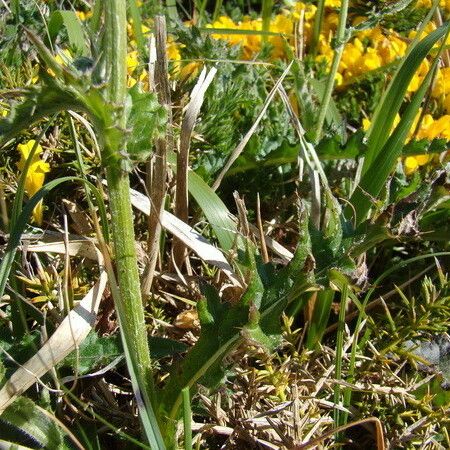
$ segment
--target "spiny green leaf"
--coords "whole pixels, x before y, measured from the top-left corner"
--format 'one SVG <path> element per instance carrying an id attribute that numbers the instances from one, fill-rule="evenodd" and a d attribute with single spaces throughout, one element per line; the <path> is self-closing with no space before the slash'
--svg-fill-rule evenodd
<path id="1" fill-rule="evenodd" d="M 161 405 L 162 413 L 174 419 L 177 415 L 181 404 L 181 390 L 187 386 L 192 387 L 198 381 L 207 386 L 212 387 L 223 378 L 224 372 L 221 360 L 243 339 L 248 338 L 272 350 L 280 341 L 280 316 L 289 300 L 289 295 L 296 279 L 298 279 L 311 250 L 308 229 L 308 220 L 306 213 L 301 215 L 301 239 L 290 265 L 269 275 L 269 270 L 258 262 L 253 244 L 247 242 L 246 257 L 240 259 L 247 262 L 247 272 L 251 274 L 246 291 L 235 305 L 222 302 L 215 289 L 209 286 L 203 286 L 202 291 L 206 298 L 198 302 L 199 317 L 202 325 L 199 339 L 186 356 L 183 362 L 173 370 L 163 391 Z M 261 279 L 265 277 L 265 284 Z"/>
<path id="2" fill-rule="evenodd" d="M 67 90 L 62 90 L 57 83 L 51 83 L 46 86 L 37 86 L 24 89 L 23 101 L 20 103 L 15 102 L 11 106 L 11 110 L 8 116 L 0 120 L 0 144 L 4 143 L 24 130 L 37 121 L 45 117 L 60 111 L 71 109 L 79 110 L 83 109 L 81 103 L 74 93 Z"/>
<path id="3" fill-rule="evenodd" d="M 130 132 L 127 142 L 127 151 L 129 156 L 132 161 L 139 162 L 145 161 L 151 154 L 154 138 L 160 136 L 166 123 L 166 112 L 164 108 L 159 105 L 156 95 L 152 93 L 145 93 L 140 90 L 139 84 L 136 84 L 129 92 L 131 103 L 131 107 L 127 122 L 127 128 Z"/>
<path id="4" fill-rule="evenodd" d="M 77 352 L 74 352 L 67 356 L 61 364 L 64 367 L 76 367 L 79 374 L 82 375 L 93 371 L 98 368 L 109 364 L 119 357 L 123 355 L 123 349 L 121 340 L 119 335 L 107 336 L 100 337 L 95 331 L 91 331 L 86 338 L 81 344 Z M 183 352 L 187 349 L 186 345 L 180 342 L 170 339 L 156 336 L 150 336 L 149 341 L 152 359 L 159 359 Z"/>

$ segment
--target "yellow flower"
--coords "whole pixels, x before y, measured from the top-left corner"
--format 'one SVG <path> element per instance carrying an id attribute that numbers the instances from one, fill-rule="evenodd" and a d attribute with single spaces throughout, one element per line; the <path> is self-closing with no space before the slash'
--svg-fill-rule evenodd
<path id="1" fill-rule="evenodd" d="M 67 66 L 71 62 L 73 58 L 71 53 L 68 49 L 64 49 L 64 50 L 58 52 L 56 56 L 55 57 L 56 62 L 60 65 L 63 66 Z M 55 76 L 54 72 L 50 69 L 47 69 L 47 71 L 51 76 Z"/>
<path id="2" fill-rule="evenodd" d="M 380 57 L 373 48 L 368 48 L 366 53 L 363 55 L 362 60 L 362 69 L 363 71 L 367 71 L 374 70 L 382 66 L 382 61 Z"/>
<path id="3" fill-rule="evenodd" d="M 225 29 L 231 30 L 235 30 L 239 29 L 239 25 L 234 23 L 233 20 L 226 16 L 221 16 L 211 24 L 205 25 L 209 28 L 213 28 L 224 29 L 224 31 L 219 33 L 215 33 L 210 36 L 215 39 L 220 39 L 227 40 L 231 45 L 235 45 L 242 44 L 245 40 L 245 35 L 235 34 L 227 34 Z"/>
<path id="4" fill-rule="evenodd" d="M 416 7 L 429 8 L 430 8 L 432 4 L 432 0 L 417 0 L 416 5 Z M 440 0 L 439 4 L 440 6 L 441 7 L 448 12 L 449 10 L 450 12 L 450 0 Z"/>
<path id="5" fill-rule="evenodd" d="M 273 58 L 281 58 L 285 56 L 285 46 L 288 42 L 289 37 L 293 32 L 294 26 L 293 22 L 291 18 L 283 15 L 277 15 L 271 23 L 270 26 L 270 31 L 286 35 L 286 37 L 276 36 L 272 36 L 268 39 L 269 43 L 273 46 L 272 55 Z"/>
<path id="6" fill-rule="evenodd" d="M 127 54 L 126 61 L 128 75 L 130 75 L 131 76 L 139 64 L 138 57 L 138 52 L 136 51 L 132 51 Z"/>
<path id="7" fill-rule="evenodd" d="M 412 174 L 419 169 L 420 166 L 423 166 L 427 164 L 431 161 L 432 157 L 433 156 L 429 155 L 423 154 L 424 155 L 420 155 L 410 156 L 406 157 L 404 161 L 404 170 L 406 175 L 410 175 Z"/>
<path id="8" fill-rule="evenodd" d="M 331 8 L 339 8 L 341 5 L 341 0 L 325 0 L 325 6 Z"/>
<path id="9" fill-rule="evenodd" d="M 413 156 L 409 156 L 405 158 L 404 163 L 404 170 L 406 175 L 410 175 L 414 173 L 419 167 L 419 165 L 417 159 Z"/>
<path id="10" fill-rule="evenodd" d="M 86 12 L 82 11 L 75 11 L 76 16 L 78 17 L 80 21 L 85 21 L 93 16 L 92 10 L 90 10 Z"/>
<path id="11" fill-rule="evenodd" d="M 42 152 L 42 147 L 38 143 L 26 175 L 25 184 L 25 191 L 30 198 L 40 190 L 44 183 L 45 179 L 45 174 L 49 172 L 50 168 L 49 164 L 41 160 L 40 155 Z M 21 159 L 17 164 L 18 169 L 22 171 L 24 170 L 26 162 L 36 142 L 35 140 L 30 140 L 23 144 L 19 144 L 17 148 L 21 155 Z M 42 199 L 33 210 L 33 218 L 38 225 L 41 225 L 43 213 Z"/>

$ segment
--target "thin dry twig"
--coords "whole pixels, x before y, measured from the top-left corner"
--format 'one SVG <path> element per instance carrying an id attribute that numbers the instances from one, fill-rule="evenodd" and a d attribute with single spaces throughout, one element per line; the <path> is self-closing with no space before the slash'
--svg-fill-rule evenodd
<path id="1" fill-rule="evenodd" d="M 261 253 L 264 263 L 269 263 L 269 257 L 266 244 L 261 215 L 260 200 L 259 192 L 257 195 L 257 214 L 256 216 L 257 220 L 257 224 L 259 232 L 261 249 Z"/>
<path id="2" fill-rule="evenodd" d="M 375 426 L 377 450 L 385 450 L 384 435 L 382 425 L 379 419 L 375 417 L 369 417 L 369 418 L 358 420 L 342 426 L 333 429 L 325 433 L 319 437 L 302 444 L 294 446 L 292 450 L 302 450 L 312 448 L 316 446 L 328 438 L 349 428 L 360 425 L 363 425 L 367 423 L 373 422 Z"/>
<path id="3" fill-rule="evenodd" d="M 157 15 L 155 18 L 155 32 L 156 36 L 155 41 L 156 52 L 155 75 L 155 87 L 160 104 L 166 108 L 168 116 L 168 132 L 161 138 L 157 139 L 155 146 L 156 147 L 152 162 L 147 165 L 147 188 L 149 192 L 152 207 L 150 213 L 148 221 L 148 255 L 149 259 L 144 271 L 141 287 L 142 292 L 144 296 L 149 295 L 153 280 L 159 249 L 159 244 L 161 233 L 161 223 L 160 219 L 164 206 L 166 191 L 167 165 L 167 154 L 168 148 L 173 150 L 173 137 L 171 131 L 172 118 L 171 109 L 171 100 L 168 69 L 168 63 L 166 47 L 167 45 L 167 33 L 165 16 Z"/>

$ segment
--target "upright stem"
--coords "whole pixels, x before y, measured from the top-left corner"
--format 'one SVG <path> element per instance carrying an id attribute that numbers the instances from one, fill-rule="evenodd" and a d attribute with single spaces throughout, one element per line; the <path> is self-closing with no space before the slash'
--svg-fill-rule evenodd
<path id="1" fill-rule="evenodd" d="M 125 104 L 127 92 L 126 83 L 126 62 L 127 46 L 126 23 L 126 0 L 108 0 L 104 5 L 106 31 L 103 50 L 105 53 L 108 85 L 106 89 L 106 99 L 115 110 L 114 130 L 122 130 L 122 139 L 116 135 L 116 139 L 104 139 L 103 154 L 108 156 L 105 160 L 109 194 L 109 203 L 111 216 L 112 234 L 120 297 L 114 299 L 124 342 L 130 356 L 130 375 L 134 372 L 142 395 L 147 406 L 149 401 L 154 405 L 151 363 L 140 290 L 140 284 L 135 245 L 134 227 L 130 195 L 129 177 L 120 165 L 120 152 L 126 149 L 125 127 L 126 128 Z"/>
<path id="2" fill-rule="evenodd" d="M 317 143 L 320 139 L 327 111 L 331 98 L 335 80 L 335 77 L 341 60 L 345 44 L 344 42 L 349 0 L 342 0 L 339 16 L 338 29 L 337 28 L 336 38 L 337 46 L 335 49 L 331 67 L 324 93 L 320 107 L 319 117 L 317 123 L 313 139 L 314 143 Z"/>
<path id="3" fill-rule="evenodd" d="M 319 42 L 319 38 L 324 18 L 325 4 L 325 0 L 319 0 L 317 6 L 316 14 L 314 18 L 313 33 L 310 47 L 310 51 L 312 55 L 316 55 L 317 51 L 317 46 Z"/>

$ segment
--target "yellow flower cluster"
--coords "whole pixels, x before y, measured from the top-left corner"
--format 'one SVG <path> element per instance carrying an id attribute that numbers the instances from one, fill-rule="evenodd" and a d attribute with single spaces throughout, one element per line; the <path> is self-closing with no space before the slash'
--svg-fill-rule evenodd
<path id="1" fill-rule="evenodd" d="M 446 67 L 440 69 L 437 74 L 433 88 L 432 95 L 435 98 L 440 101 L 443 106 L 445 111 L 450 114 L 450 67 Z"/>
<path id="2" fill-rule="evenodd" d="M 258 55 L 265 39 L 272 47 L 271 58 L 276 59 L 286 58 L 296 44 L 302 41 L 306 47 L 311 43 L 312 30 L 317 8 L 314 4 L 298 1 L 289 8 L 274 16 L 269 26 L 269 31 L 277 35 L 264 36 L 262 32 L 262 19 L 246 17 L 237 23 L 227 16 L 222 16 L 212 23 L 205 26 L 212 29 L 212 38 L 226 40 L 231 46 L 240 46 L 243 59 L 250 60 Z M 346 85 L 352 83 L 356 78 L 374 70 L 384 67 L 405 55 L 409 40 L 415 37 L 416 32 L 412 30 L 406 38 L 392 30 L 386 30 L 377 26 L 358 33 L 345 45 L 336 77 L 336 85 Z M 341 0 L 325 0 L 326 12 L 318 42 L 316 60 L 330 67 L 334 52 L 331 42 L 338 25 L 338 9 L 341 5 Z M 140 69 L 136 42 L 133 36 L 133 30 L 131 22 L 128 27 L 131 49 L 127 57 L 128 87 L 141 82 L 145 89 L 149 89 L 148 71 Z M 417 139 L 425 139 L 444 138 L 450 140 L 450 115 L 446 115 L 436 120 L 428 114 L 423 117 L 420 129 L 417 134 Z M 183 64 L 181 54 L 182 46 L 169 37 L 168 56 L 173 65 L 173 71 L 179 79 L 185 79 L 198 71 L 200 63 L 194 62 Z M 442 104 L 445 111 L 450 114 L 450 84 L 447 80 L 450 76 L 450 68 L 440 68 L 433 86 L 432 96 Z M 429 60 L 424 60 L 414 75 L 408 87 L 408 92 L 416 92 L 430 68 Z M 427 155 L 405 158 L 405 171 L 410 174 L 429 160 Z M 441 0 L 440 5 L 446 13 L 450 13 L 450 0 Z M 417 0 L 416 7 L 431 7 L 431 0 Z M 434 23 L 429 23 L 423 34 L 431 33 L 436 27 Z M 142 31 L 146 38 L 150 36 L 151 29 L 143 24 Z M 365 20 L 362 16 L 354 19 L 354 26 Z M 87 20 L 88 14 L 78 13 L 80 20 Z M 302 39 L 294 39 L 296 33 Z M 418 116 L 412 130 L 417 126 Z M 362 126 L 368 127 L 367 120 Z"/>
<path id="3" fill-rule="evenodd" d="M 19 144 L 17 148 L 21 155 L 21 159 L 17 164 L 18 170 L 23 171 L 25 167 L 25 164 L 32 150 L 36 145 L 36 149 L 33 155 L 30 165 L 26 174 L 25 183 L 25 191 L 29 198 L 30 198 L 40 190 L 44 183 L 45 179 L 45 174 L 49 172 L 50 168 L 49 164 L 43 161 L 40 157 L 43 150 L 40 144 L 36 144 L 36 140 L 30 140 L 23 144 Z M 33 216 L 34 220 L 38 225 L 42 225 L 43 211 L 42 199 L 33 210 Z"/>
<path id="4" fill-rule="evenodd" d="M 432 6 L 433 1 L 431 0 L 417 0 L 416 7 L 420 7 L 429 8 Z M 450 10 L 450 0 L 440 0 L 439 5 L 442 8 L 447 12 L 449 12 Z"/>
<path id="5" fill-rule="evenodd" d="M 339 75 L 338 84 L 346 84 L 352 81 L 356 77 L 360 76 L 370 71 L 375 70 L 388 64 L 405 54 L 408 45 L 399 37 L 393 33 L 387 36 L 379 26 L 371 29 L 360 32 L 349 42 L 345 45 L 338 71 Z M 319 40 L 319 50 L 317 59 L 326 61 L 327 65 L 331 65 L 334 51 L 331 46 L 331 41 L 333 29 L 330 27 L 330 33 L 326 38 L 322 33 Z"/>

